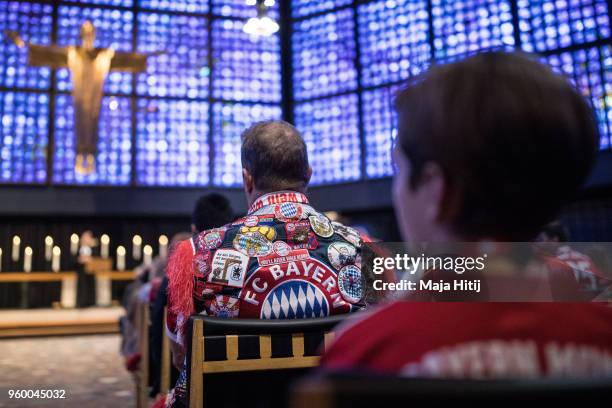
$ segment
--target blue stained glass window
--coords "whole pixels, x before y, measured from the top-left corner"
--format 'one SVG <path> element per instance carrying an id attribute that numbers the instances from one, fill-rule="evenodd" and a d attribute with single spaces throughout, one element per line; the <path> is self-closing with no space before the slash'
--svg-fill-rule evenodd
<path id="1" fill-rule="evenodd" d="M 139 0 L 139 6 L 143 8 L 159 10 L 196 13 L 207 13 L 209 10 L 208 5 L 210 0 Z"/>
<path id="2" fill-rule="evenodd" d="M 394 102 L 396 93 L 401 87 L 397 86 L 380 88 L 364 92 L 362 96 L 363 105 L 367 107 L 367 113 L 363 118 L 366 170 L 367 177 L 375 178 L 393 175 L 392 160 L 392 149 L 397 133 L 396 115 Z"/>
<path id="3" fill-rule="evenodd" d="M 356 180 L 360 178 L 360 144 L 358 128 L 357 94 L 349 94 L 326 99 L 296 104 L 295 110 L 295 125 L 302 133 L 308 148 L 309 161 L 313 169 L 311 184 L 321 184 Z"/>
<path id="4" fill-rule="evenodd" d="M 225 17 L 249 18 L 257 16 L 257 8 L 253 5 L 247 5 L 245 0 L 213 0 L 213 14 Z M 266 4 L 270 6 L 267 8 L 268 16 L 277 20 L 279 16 L 278 6 L 280 1 L 285 1 L 283 0 L 268 0 Z"/>
<path id="5" fill-rule="evenodd" d="M 513 48 L 514 44 L 514 28 L 512 22 L 511 6 L 508 0 L 461 0 L 457 1 L 449 0 L 431 0 L 434 35 L 435 58 L 444 60 L 458 56 L 473 53 L 483 49 Z"/>
<path id="6" fill-rule="evenodd" d="M 86 20 L 90 20 L 96 29 L 95 47 L 110 47 L 119 51 L 132 51 L 132 25 L 133 15 L 131 11 L 94 8 L 82 8 L 74 6 L 59 6 L 58 44 L 62 46 L 81 45 L 80 30 L 81 26 Z M 105 92 L 126 94 L 131 92 L 132 74 L 124 72 L 110 72 L 105 81 Z M 72 90 L 70 74 L 69 70 L 64 68 L 57 71 L 57 86 L 60 91 Z"/>
<path id="7" fill-rule="evenodd" d="M 0 118 L 1 122 L 0 131 L 0 182 L 5 183 L 44 183 L 47 177 L 46 164 L 46 156 L 48 136 L 48 113 L 49 106 L 48 95 L 36 93 L 8 92 L 0 92 Z"/>
<path id="8" fill-rule="evenodd" d="M 315 17 L 294 23 L 294 31 L 292 39 L 293 55 L 293 74 L 294 94 L 295 100 L 301 100 L 353 90 L 357 88 L 357 77 L 354 62 L 356 54 L 355 49 L 353 9 L 344 9 L 338 12 Z"/>
<path id="9" fill-rule="evenodd" d="M 193 98 L 208 98 L 208 89 L 211 70 L 208 63 L 207 49 L 208 37 L 208 27 L 206 18 L 192 16 L 151 13 L 139 13 L 138 18 L 138 52 L 145 52 L 166 51 L 166 53 L 149 59 L 146 73 L 138 74 L 137 83 L 137 94 L 163 97 L 167 96 Z"/>
<path id="10" fill-rule="evenodd" d="M 420 73 L 428 67 L 431 56 L 431 51 L 429 43 L 429 31 L 427 1 L 402 0 L 373 2 L 359 5 L 358 10 L 360 45 L 360 57 L 362 69 L 362 86 L 373 86 L 401 80 Z"/>
<path id="11" fill-rule="evenodd" d="M 55 144 L 53 181 L 58 184 L 109 185 L 126 185 L 130 183 L 131 167 L 131 103 L 128 97 L 103 97 L 99 125 L 98 147 L 95 172 L 87 175 L 80 174 L 75 172 L 75 156 L 76 138 L 74 130 L 74 111 L 71 95 L 58 95 L 56 99 L 55 112 Z"/>
<path id="12" fill-rule="evenodd" d="M 22 39 L 40 45 L 48 45 L 51 39 L 52 21 L 52 6 L 48 4 L 38 4 L 23 2 L 14 2 L 0 1 L 0 51 L 0 86 L 9 87 L 37 89 L 49 88 L 50 68 L 27 67 L 28 55 L 27 48 L 19 48 L 14 44 L 4 37 L 4 30 L 10 30 L 18 32 Z"/>
<path id="13" fill-rule="evenodd" d="M 549 63 L 555 70 L 568 76 L 573 83 L 582 94 L 589 99 L 595 111 L 601 131 L 601 149 L 612 148 L 612 50 L 610 46 L 603 46 L 552 55 L 545 57 L 545 62 Z"/>
<path id="14" fill-rule="evenodd" d="M 215 98 L 239 101 L 247 100 L 251 101 L 280 102 L 281 98 L 281 81 L 280 48 L 278 36 L 252 38 L 242 31 L 245 22 L 239 21 L 218 19 L 213 22 L 213 47 L 214 67 L 213 94 Z"/>
<path id="15" fill-rule="evenodd" d="M 242 183 L 241 146 L 240 136 L 244 130 L 256 122 L 271 119 L 279 119 L 283 116 L 280 106 L 257 104 L 250 105 L 235 103 L 215 103 L 213 107 L 213 141 L 214 149 L 213 184 L 226 187 L 237 186 Z"/>
<path id="16" fill-rule="evenodd" d="M 609 37 L 610 33 L 610 24 L 606 0 L 566 0 L 562 1 L 540 0 L 518 0 L 519 29 L 523 49 L 530 52 L 551 50 L 570 46 Z"/>
<path id="17" fill-rule="evenodd" d="M 292 0 L 291 7 L 292 5 L 292 17 L 296 18 L 303 17 L 309 15 L 326 11 L 339 7 L 350 5 L 353 1 L 351 0 Z"/>
<path id="18" fill-rule="evenodd" d="M 208 103 L 198 101 L 176 100 L 146 99 L 138 99 L 137 118 L 136 175 L 138 184 L 142 185 L 173 186 L 202 186 L 207 184 L 209 180 L 209 149 L 207 141 L 209 129 L 208 124 Z"/>

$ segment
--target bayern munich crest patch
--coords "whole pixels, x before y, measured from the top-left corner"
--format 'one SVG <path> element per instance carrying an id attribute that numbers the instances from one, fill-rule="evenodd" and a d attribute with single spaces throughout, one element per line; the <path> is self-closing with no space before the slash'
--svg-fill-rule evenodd
<path id="1" fill-rule="evenodd" d="M 276 218 L 282 221 L 297 220 L 301 219 L 303 212 L 302 204 L 289 202 L 286 202 L 281 204 L 277 204 L 274 209 L 274 214 Z"/>
<path id="2" fill-rule="evenodd" d="M 289 319 L 323 317 L 332 314 L 349 312 L 351 307 L 344 299 L 340 293 L 335 272 L 319 260 L 308 258 L 302 258 L 299 253 L 295 253 L 294 260 L 281 263 L 273 263 L 266 266 L 262 266 L 249 276 L 240 294 L 241 306 L 241 317 L 268 319 Z"/>

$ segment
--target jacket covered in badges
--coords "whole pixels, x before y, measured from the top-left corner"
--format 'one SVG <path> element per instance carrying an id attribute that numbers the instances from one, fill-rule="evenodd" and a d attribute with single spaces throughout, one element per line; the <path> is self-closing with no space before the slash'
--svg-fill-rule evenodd
<path id="1" fill-rule="evenodd" d="M 246 216 L 226 226 L 202 232 L 183 242 L 173 251 L 168 264 L 169 288 L 168 332 L 176 341 L 181 342 L 180 335 L 189 316 L 198 313 L 228 318 L 292 319 L 313 318 L 352 312 L 364 307 L 364 279 L 361 272 L 361 236 L 355 229 L 333 222 L 310 206 L 305 195 L 290 190 L 263 195 L 253 203 Z"/>

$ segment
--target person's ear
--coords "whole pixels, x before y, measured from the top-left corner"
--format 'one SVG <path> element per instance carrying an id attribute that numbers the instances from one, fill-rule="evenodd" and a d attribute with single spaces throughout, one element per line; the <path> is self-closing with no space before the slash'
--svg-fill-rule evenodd
<path id="1" fill-rule="evenodd" d="M 252 176 L 248 170 L 244 168 L 242 169 L 243 181 L 244 189 L 246 193 L 250 195 L 253 192 L 254 188 L 254 180 Z"/>
<path id="2" fill-rule="evenodd" d="M 439 165 L 433 162 L 429 162 L 424 164 L 421 174 L 419 185 L 420 194 L 422 194 L 424 198 L 423 202 L 427 203 L 426 205 L 424 214 L 427 219 L 432 222 L 439 221 L 442 216 L 443 204 L 445 197 L 446 183 L 443 171 Z"/>
<path id="3" fill-rule="evenodd" d="M 193 234 L 198 233 L 198 231 L 195 225 L 195 224 L 192 223 L 191 226 L 191 231 Z"/>
<path id="4" fill-rule="evenodd" d="M 306 175 L 306 183 L 307 185 L 310 181 L 313 171 L 311 166 L 308 166 L 307 172 Z"/>

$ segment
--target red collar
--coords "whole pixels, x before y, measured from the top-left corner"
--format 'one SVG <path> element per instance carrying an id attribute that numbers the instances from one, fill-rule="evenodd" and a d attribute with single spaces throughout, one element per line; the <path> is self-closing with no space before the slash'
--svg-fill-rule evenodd
<path id="1" fill-rule="evenodd" d="M 250 214 L 264 207 L 264 206 L 268 206 L 287 202 L 307 204 L 309 203 L 307 197 L 303 194 L 298 192 L 292 191 L 279 191 L 277 192 L 268 193 L 259 197 L 251 206 L 248 211 L 248 214 Z"/>

